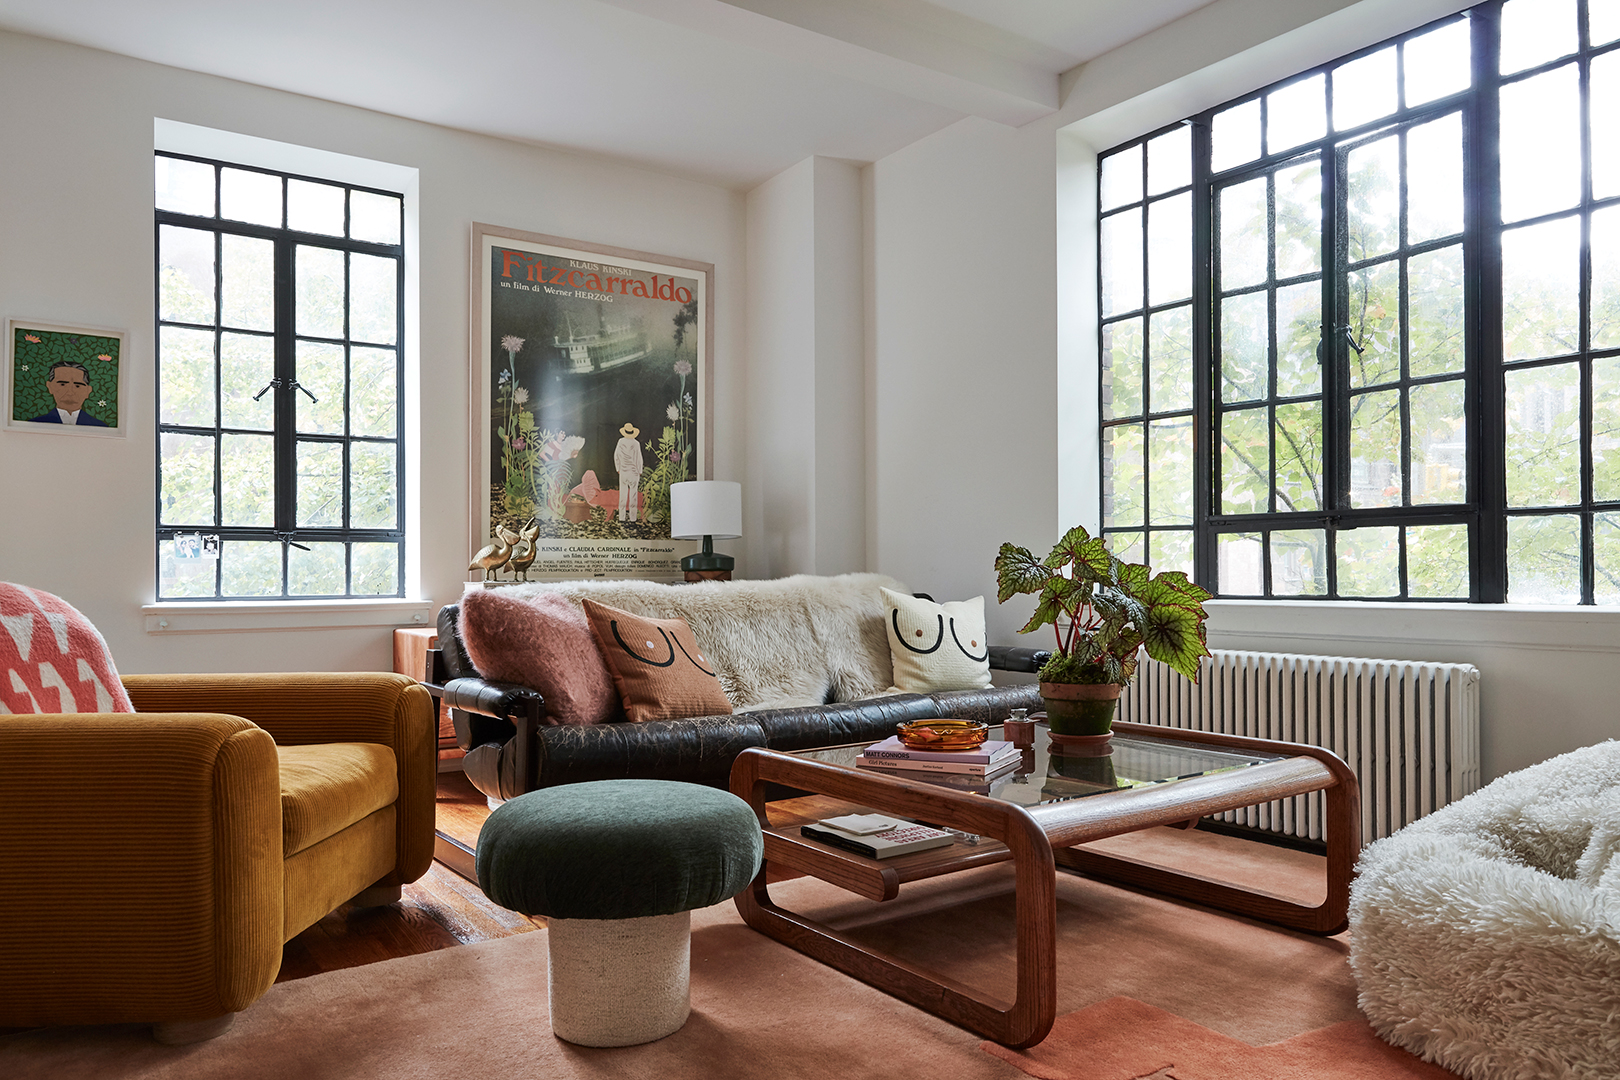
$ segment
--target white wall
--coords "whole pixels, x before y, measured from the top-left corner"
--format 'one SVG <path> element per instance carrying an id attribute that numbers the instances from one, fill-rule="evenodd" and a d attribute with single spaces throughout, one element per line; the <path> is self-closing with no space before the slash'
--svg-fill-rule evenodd
<path id="1" fill-rule="evenodd" d="M 742 473 L 745 378 L 742 357 L 744 199 L 732 191 L 594 158 L 477 136 L 25 36 L 0 33 L 0 203 L 0 300 L 7 315 L 128 330 L 128 439 L 108 440 L 0 431 L 0 577 L 60 593 L 85 612 L 105 634 L 122 671 L 389 669 L 390 633 L 383 627 L 192 634 L 148 634 L 139 608 L 154 599 L 153 123 L 158 117 L 409 166 L 420 169 L 421 474 L 406 497 L 421 500 L 423 597 L 439 605 L 459 597 L 468 555 L 468 256 L 470 223 L 479 221 L 715 263 L 715 476 L 734 477 Z"/>
<path id="2" fill-rule="evenodd" d="M 1088 63 L 1064 78 L 1066 97 L 1059 114 L 1016 130 L 968 119 L 878 161 L 872 168 L 874 353 L 874 568 L 946 600 L 986 593 L 992 641 L 1009 642 L 1034 602 L 1027 597 L 996 606 L 991 565 L 998 543 L 1008 539 L 1040 551 L 1073 523 L 1097 525 L 1093 180 L 1096 151 L 1467 5 L 1455 0 L 1217 0 L 1180 21 Z M 1468 661 L 1481 667 L 1484 765 L 1487 778 L 1620 733 L 1611 679 L 1620 649 L 1620 611 L 1494 609 L 1424 606 L 1220 602 L 1211 606 L 1212 646 L 1338 655 Z"/>

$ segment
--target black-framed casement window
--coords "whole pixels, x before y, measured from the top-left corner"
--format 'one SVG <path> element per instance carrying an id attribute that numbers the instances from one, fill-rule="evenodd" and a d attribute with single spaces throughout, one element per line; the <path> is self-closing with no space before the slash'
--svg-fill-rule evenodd
<path id="1" fill-rule="evenodd" d="M 1486 3 L 1215 108 L 1102 154 L 1099 179 L 1102 528 L 1122 557 L 1189 572 L 1219 596 L 1620 605 L 1620 4 L 1610 0 L 1508 0 Z"/>
<path id="2" fill-rule="evenodd" d="M 156 157 L 156 287 L 158 415 L 158 596 L 160 600 L 402 596 L 404 558 L 402 483 L 403 200 L 400 194 L 161 152 Z"/>

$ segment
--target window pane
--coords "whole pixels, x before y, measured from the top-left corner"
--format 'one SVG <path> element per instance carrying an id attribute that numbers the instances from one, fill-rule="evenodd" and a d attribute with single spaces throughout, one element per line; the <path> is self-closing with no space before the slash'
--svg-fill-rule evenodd
<path id="1" fill-rule="evenodd" d="M 1100 189 L 1101 207 L 1105 210 L 1142 200 L 1142 147 L 1137 145 L 1102 159 Z"/>
<path id="2" fill-rule="evenodd" d="M 1501 221 L 1512 222 L 1574 206 L 1580 198 L 1581 184 L 1580 106 L 1576 64 L 1567 65 L 1527 80 L 1500 88 Z"/>
<path id="3" fill-rule="evenodd" d="M 1596 58 L 1591 62 L 1589 91 L 1592 187 L 1595 199 L 1620 194 L 1620 50 Z M 1620 11 L 1620 1 L 1614 5 Z"/>
<path id="4" fill-rule="evenodd" d="M 160 453 L 160 523 L 166 525 L 214 525 L 214 440 L 212 436 L 163 433 L 159 437 Z"/>
<path id="5" fill-rule="evenodd" d="M 1111 553 L 1124 562 L 1140 564 L 1145 562 L 1143 532 L 1111 532 L 1106 534 L 1106 542 Z"/>
<path id="6" fill-rule="evenodd" d="M 1580 550 L 1580 523 L 1576 514 L 1528 517 L 1513 516 L 1507 519 L 1508 577 L 1508 603 L 1568 605 L 1579 603 L 1582 566 Z"/>
<path id="7" fill-rule="evenodd" d="M 1598 501 L 1620 500 L 1620 356 L 1592 360 L 1592 442 L 1593 500 Z"/>
<path id="8" fill-rule="evenodd" d="M 312 401 L 309 396 L 302 393 L 295 394 L 297 430 L 302 433 L 339 434 L 344 433 L 345 375 L 343 346 L 299 340 L 296 352 L 296 379 L 317 399 Z"/>
<path id="9" fill-rule="evenodd" d="M 1276 293 L 1276 336 L 1277 352 L 1276 393 L 1280 398 L 1320 393 L 1321 369 L 1316 355 L 1321 334 L 1321 281 L 1313 280 L 1296 285 L 1279 288 Z"/>
<path id="10" fill-rule="evenodd" d="M 1147 142 L 1148 195 L 1153 195 L 1191 184 L 1191 127 L 1184 124 Z"/>
<path id="11" fill-rule="evenodd" d="M 1218 172 L 1260 157 L 1260 101 L 1255 99 L 1227 109 L 1215 115 L 1212 124 L 1212 169 Z"/>
<path id="12" fill-rule="evenodd" d="M 1353 348 L 1349 351 L 1350 385 L 1357 388 L 1378 385 L 1398 379 L 1400 375 L 1399 263 L 1394 260 L 1348 274 L 1349 323 L 1353 340 L 1361 347 L 1359 353 Z"/>
<path id="13" fill-rule="evenodd" d="M 1103 329 L 1102 363 L 1103 367 L 1102 406 L 1104 419 L 1120 418 L 1140 415 L 1142 411 L 1142 342 L 1141 319 L 1137 317 L 1105 325 Z"/>
<path id="14" fill-rule="evenodd" d="M 1155 306 L 1189 298 L 1192 291 L 1192 243 L 1191 194 L 1186 193 L 1150 204 L 1148 209 L 1149 251 L 1148 260 L 1149 302 Z M 390 280 L 390 297 L 394 294 Z"/>
<path id="15" fill-rule="evenodd" d="M 1595 47 L 1611 42 L 1620 37 L 1620 0 L 1587 0 L 1589 44 Z"/>
<path id="16" fill-rule="evenodd" d="M 268 336 L 228 333 L 221 334 L 221 422 L 224 427 L 270 430 L 274 427 L 274 391 L 266 392 L 255 401 L 254 397 L 267 387 L 274 376 L 274 339 Z"/>
<path id="17" fill-rule="evenodd" d="M 1322 422 L 1320 402 L 1302 402 L 1277 406 L 1275 415 L 1276 459 L 1276 510 L 1280 512 L 1320 509 L 1321 503 Z"/>
<path id="18" fill-rule="evenodd" d="M 1175 531 L 1159 532 L 1152 533 L 1152 549 L 1149 555 L 1148 564 L 1155 573 L 1178 570 L 1192 577 L 1194 571 L 1193 534 L 1187 531 Z"/>
<path id="19" fill-rule="evenodd" d="M 340 237 L 344 235 L 345 201 L 345 189 L 334 185 L 289 179 L 287 192 L 288 214 L 287 227 L 295 230 L 325 234 Z"/>
<path id="20" fill-rule="evenodd" d="M 1261 399 L 1266 395 L 1268 378 L 1268 328 L 1267 293 L 1259 292 L 1226 299 L 1221 306 L 1221 343 L 1222 401 L 1233 402 Z"/>
<path id="21" fill-rule="evenodd" d="M 1349 221 L 1348 226 L 1348 259 L 1353 263 L 1395 251 L 1400 245 L 1399 136 L 1391 135 L 1348 152 L 1347 156 Z"/>
<path id="22" fill-rule="evenodd" d="M 397 595 L 399 591 L 399 545 L 391 543 L 354 543 L 351 548 L 351 579 L 350 592 L 356 595 Z"/>
<path id="23" fill-rule="evenodd" d="M 1307 163 L 1278 171 L 1275 175 L 1276 227 L 1275 250 L 1276 275 L 1279 279 L 1317 272 L 1321 269 L 1321 244 L 1322 222 L 1320 164 L 1313 160 Z"/>
<path id="24" fill-rule="evenodd" d="M 1219 537 L 1217 546 L 1218 592 L 1223 595 L 1243 595 L 1258 596 L 1263 594 L 1262 555 L 1263 549 L 1259 534 L 1224 534 Z"/>
<path id="25" fill-rule="evenodd" d="M 1460 380 L 1412 387 L 1409 393 L 1411 502 L 1415 504 L 1458 503 L 1465 501 L 1465 472 L 1467 457 L 1467 441 L 1464 411 L 1464 383 Z"/>
<path id="26" fill-rule="evenodd" d="M 1149 525 L 1192 525 L 1193 477 L 1193 421 L 1190 416 L 1173 419 L 1152 421 L 1149 425 Z"/>
<path id="27" fill-rule="evenodd" d="M 274 244 L 269 240 L 225 234 L 221 238 L 221 278 L 222 324 L 236 328 L 269 331 L 275 329 L 274 296 Z"/>
<path id="28" fill-rule="evenodd" d="M 1471 84 L 1471 37 L 1469 20 L 1465 18 L 1408 41 L 1402 46 L 1405 105 L 1412 107 L 1441 98 L 1468 88 Z"/>
<path id="29" fill-rule="evenodd" d="M 386 244 L 400 244 L 401 200 L 396 197 L 360 191 L 351 191 L 351 238 L 358 240 Z"/>
<path id="30" fill-rule="evenodd" d="M 197 557 L 178 557 L 175 543 L 171 538 L 160 537 L 158 541 L 159 569 L 158 595 L 160 599 L 215 596 L 216 560 Z"/>
<path id="31" fill-rule="evenodd" d="M 1390 597 L 1399 595 L 1399 529 L 1394 526 L 1348 530 L 1342 529 L 1336 533 L 1338 594 L 1345 597 Z"/>
<path id="32" fill-rule="evenodd" d="M 297 445 L 297 478 L 296 482 L 297 526 L 302 527 L 340 527 L 343 523 L 342 487 L 343 457 L 341 444 L 300 440 Z"/>
<path id="33" fill-rule="evenodd" d="M 397 432 L 396 386 L 398 381 L 396 353 L 392 350 L 353 347 L 350 354 L 351 384 L 350 428 L 353 435 L 393 438 Z"/>
<path id="34" fill-rule="evenodd" d="M 1222 189 L 1219 197 L 1220 225 L 1219 248 L 1220 286 L 1223 291 L 1261 283 L 1267 278 L 1267 248 L 1268 244 L 1266 178 L 1261 177 Z"/>
<path id="35" fill-rule="evenodd" d="M 277 227 L 282 226 L 282 180 L 277 176 L 226 167 L 221 169 L 220 186 L 220 216 L 227 219 Z"/>
<path id="36" fill-rule="evenodd" d="M 1143 524 L 1144 474 L 1143 456 L 1144 444 L 1142 426 L 1131 424 L 1104 429 L 1104 498 L 1103 521 L 1105 527 L 1133 526 Z"/>
<path id="37" fill-rule="evenodd" d="M 1453 113 L 1438 120 L 1410 129 L 1407 134 L 1408 243 L 1415 244 L 1461 232 L 1463 228 L 1463 163 L 1461 113 Z"/>
<path id="38" fill-rule="evenodd" d="M 293 546 L 288 546 L 288 595 L 307 596 L 340 595 L 345 592 L 345 545 L 341 543 L 311 543 L 305 545 L 307 551 Z"/>
<path id="39" fill-rule="evenodd" d="M 1193 408 L 1192 312 L 1190 307 L 1182 306 L 1150 316 L 1150 369 L 1151 373 L 1150 406 L 1153 412 L 1163 412 Z"/>
<path id="40" fill-rule="evenodd" d="M 1321 138 L 1326 132 L 1325 91 L 1325 76 L 1318 74 L 1267 94 L 1266 147 L 1268 153 L 1275 153 Z"/>
<path id="41" fill-rule="evenodd" d="M 204 163 L 157 156 L 155 162 L 156 209 L 198 216 L 213 217 L 215 212 L 215 166 Z M 209 581 L 208 595 L 212 595 L 212 581 Z"/>
<path id="42" fill-rule="evenodd" d="M 1391 390 L 1352 396 L 1350 445 L 1351 463 L 1351 503 L 1353 507 L 1398 506 L 1402 501 L 1400 461 L 1401 443 L 1400 391 Z"/>
<path id="43" fill-rule="evenodd" d="M 1140 211 L 1126 211 L 1104 219 L 1101 230 L 1102 270 L 1102 312 L 1106 316 L 1136 309 L 1142 307 L 1142 240 Z"/>
<path id="44" fill-rule="evenodd" d="M 1272 532 L 1269 536 L 1272 596 L 1325 596 L 1327 591 L 1325 530 L 1289 530 Z"/>
<path id="45" fill-rule="evenodd" d="M 374 443 L 356 442 L 350 446 L 350 527 L 355 528 L 391 529 L 397 527 L 396 492 L 396 452 L 394 443 Z"/>
<path id="46" fill-rule="evenodd" d="M 275 523 L 274 472 L 274 442 L 271 436 L 225 434 L 221 439 L 222 524 L 229 526 L 273 527 Z"/>
<path id="47" fill-rule="evenodd" d="M 1501 24 L 1500 71 L 1505 76 L 1577 51 L 1577 36 L 1574 0 L 1509 0 L 1502 7 Z"/>
<path id="48" fill-rule="evenodd" d="M 215 306 L 215 246 L 213 233 L 165 225 L 159 227 L 159 317 L 164 320 L 209 325 L 214 324 Z"/>
<path id="49" fill-rule="evenodd" d="M 398 263 L 393 259 L 357 254 L 350 254 L 350 336 L 352 340 L 381 344 L 394 344 L 397 336 L 396 303 L 398 292 L 396 276 Z M 1190 268 L 1190 235 L 1183 264 Z"/>
<path id="50" fill-rule="evenodd" d="M 1599 514 L 1594 517 L 1593 531 L 1594 549 L 1594 602 L 1600 605 L 1620 605 L 1620 514 Z"/>
<path id="51" fill-rule="evenodd" d="M 1465 332 L 1462 246 L 1455 245 L 1411 258 L 1408 263 L 1408 295 L 1409 373 L 1415 378 L 1463 371 L 1465 361 Z"/>
<path id="52" fill-rule="evenodd" d="M 1505 373 L 1506 444 L 1508 451 L 1506 484 L 1508 504 L 1515 507 L 1568 505 L 1580 502 L 1580 387 L 1578 363 L 1569 363 L 1525 370 L 1511 370 Z"/>
<path id="53" fill-rule="evenodd" d="M 1591 287 L 1590 346 L 1593 350 L 1620 347 L 1620 204 L 1593 211 L 1590 221 L 1590 243 L 1592 276 Z"/>
<path id="54" fill-rule="evenodd" d="M 296 249 L 296 321 L 298 334 L 318 337 L 341 338 L 344 333 L 344 258 L 342 252 L 299 244 Z"/>
<path id="55" fill-rule="evenodd" d="M 221 595 L 226 596 L 280 596 L 282 591 L 282 543 L 271 541 L 227 541 L 222 541 L 221 560 Z"/>
<path id="56" fill-rule="evenodd" d="M 1334 71 L 1333 86 L 1333 112 L 1335 128 L 1342 131 L 1396 112 L 1396 48 L 1391 46 L 1343 65 Z"/>
<path id="57" fill-rule="evenodd" d="M 1502 233 L 1504 358 L 1509 360 L 1561 355 L 1578 349 L 1580 222 L 1575 216 Z"/>
<path id="58" fill-rule="evenodd" d="M 1408 593 L 1413 598 L 1448 599 L 1467 599 L 1469 595 L 1469 563 L 1468 530 L 1465 524 L 1410 527 L 1406 528 Z"/>
<path id="59" fill-rule="evenodd" d="M 1268 429 L 1269 409 L 1258 408 L 1226 412 L 1220 419 L 1221 443 L 1221 490 L 1219 503 L 1222 513 L 1255 513 L 1268 512 L 1271 483 Z"/>
<path id="60" fill-rule="evenodd" d="M 214 332 L 165 326 L 159 328 L 160 362 L 160 423 L 212 427 L 215 422 Z"/>

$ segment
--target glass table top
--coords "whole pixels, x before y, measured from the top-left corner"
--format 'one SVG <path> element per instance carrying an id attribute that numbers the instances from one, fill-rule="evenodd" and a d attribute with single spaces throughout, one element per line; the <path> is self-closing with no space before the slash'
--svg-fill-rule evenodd
<path id="1" fill-rule="evenodd" d="M 1033 745 L 1022 747 L 1011 765 L 986 777 L 965 773 L 947 773 L 902 769 L 865 769 L 855 760 L 871 742 L 796 752 L 793 756 L 854 768 L 1030 806 L 1073 799 L 1113 791 L 1170 783 L 1188 778 L 1240 769 L 1280 759 L 1277 755 L 1216 749 L 1172 737 L 1115 734 L 1102 746 L 1058 743 L 1044 724 L 1036 724 Z M 988 739 L 1005 739 L 1002 727 L 992 727 Z"/>

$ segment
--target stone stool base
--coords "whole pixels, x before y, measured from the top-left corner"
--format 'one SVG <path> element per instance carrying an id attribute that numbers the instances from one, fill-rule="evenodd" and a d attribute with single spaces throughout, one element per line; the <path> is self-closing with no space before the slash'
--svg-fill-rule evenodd
<path id="1" fill-rule="evenodd" d="M 690 911 L 667 915 L 609 920 L 548 918 L 549 954 L 548 990 L 552 1030 L 559 1038 L 588 1047 L 616 1047 L 645 1043 L 670 1035 L 682 1027 L 689 1015 Z"/>

